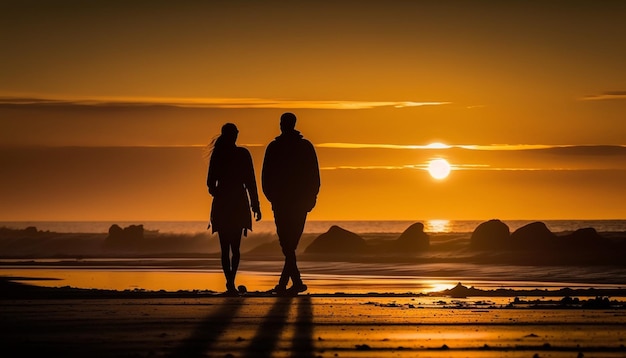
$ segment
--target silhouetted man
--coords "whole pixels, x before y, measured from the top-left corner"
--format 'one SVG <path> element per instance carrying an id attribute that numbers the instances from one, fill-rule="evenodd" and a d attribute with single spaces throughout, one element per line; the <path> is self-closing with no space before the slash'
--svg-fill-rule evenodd
<path id="1" fill-rule="evenodd" d="M 281 135 L 275 138 L 267 147 L 263 164 L 262 175 L 262 188 L 265 195 L 272 205 L 277 232 L 285 261 L 279 282 L 274 291 L 280 295 L 286 294 L 295 295 L 306 290 L 307 286 L 302 282 L 296 260 L 296 250 L 304 229 L 307 214 L 314 208 L 320 186 L 320 181 L 318 161 L 313 145 L 301 135 L 299 131 L 295 130 L 296 116 L 292 113 L 284 113 L 280 119 Z M 293 285 L 287 290 L 287 285 L 290 277 Z"/>

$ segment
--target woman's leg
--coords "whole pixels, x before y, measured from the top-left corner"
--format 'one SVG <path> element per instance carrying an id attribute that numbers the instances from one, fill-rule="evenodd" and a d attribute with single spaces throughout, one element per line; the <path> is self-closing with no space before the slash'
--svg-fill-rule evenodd
<path id="1" fill-rule="evenodd" d="M 239 266 L 240 260 L 240 255 L 241 233 L 241 229 L 235 234 L 234 232 L 232 239 L 230 247 L 232 252 L 231 265 L 231 273 L 232 277 L 231 278 L 234 286 L 235 277 Z"/>
<path id="2" fill-rule="evenodd" d="M 222 267 L 227 283 L 227 288 L 230 281 L 231 272 L 230 251 L 230 242 L 228 233 L 223 231 L 218 232 L 219 237 L 221 250 L 221 263 Z"/>
<path id="3" fill-rule="evenodd" d="M 235 280 L 236 273 L 239 265 L 240 257 L 241 229 L 237 229 L 235 230 L 223 230 L 219 233 L 221 250 L 221 260 L 222 266 L 226 279 L 226 286 L 229 291 L 236 291 Z M 232 259 L 230 256 L 232 251 Z"/>

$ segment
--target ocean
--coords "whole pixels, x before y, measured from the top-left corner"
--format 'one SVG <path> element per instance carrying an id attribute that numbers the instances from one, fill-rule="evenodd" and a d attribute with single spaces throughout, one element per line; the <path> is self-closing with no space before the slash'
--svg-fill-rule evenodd
<path id="1" fill-rule="evenodd" d="M 114 222 L 104 221 L 82 222 L 0 222 L 0 227 L 22 229 L 33 226 L 42 231 L 73 234 L 65 241 L 30 240 L 23 250 L 31 254 L 20 256 L 7 256 L 4 251 L 0 260 L 0 276 L 26 278 L 29 284 L 57 287 L 67 286 L 92 289 L 135 290 L 209 290 L 219 292 L 224 290 L 224 279 L 218 254 L 206 255 L 209 245 L 214 253 L 220 251 L 215 235 L 207 235 L 207 223 L 202 221 L 172 221 Z M 422 222 L 427 233 L 431 234 L 431 251 L 414 260 L 367 260 L 339 259 L 315 261 L 300 259 L 299 266 L 311 293 L 367 293 L 371 292 L 422 293 L 451 288 L 459 282 L 482 289 L 509 288 L 539 288 L 544 289 L 575 288 L 626 288 L 626 265 L 575 265 L 487 264 L 477 261 L 477 255 L 458 246 L 468 242 L 472 232 L 483 220 L 417 220 L 413 221 L 309 221 L 304 231 L 309 240 L 336 225 L 366 237 L 396 237 L 415 222 Z M 187 245 L 195 244 L 185 255 L 149 256 L 145 254 L 109 257 L 101 248 L 99 241 L 81 239 L 81 234 L 105 234 L 113 223 L 123 227 L 140 224 L 147 230 L 156 231 L 160 234 L 176 234 L 182 237 L 173 236 L 173 248 L 179 250 L 188 238 L 202 232 L 198 241 L 188 241 Z M 249 291 L 262 291 L 270 289 L 276 284 L 282 266 L 282 257 L 278 247 L 275 255 L 251 254 L 249 250 L 276 239 L 274 222 L 262 221 L 252 225 L 254 230 L 242 243 L 242 259 L 236 283 L 247 285 Z M 512 231 L 533 221 L 543 221 L 552 232 L 559 233 L 590 227 L 601 233 L 626 233 L 626 220 L 502 220 Z M 3 247 L 12 249 L 21 244 L 17 241 L 5 241 Z M 89 253 L 98 252 L 97 256 L 72 253 L 80 249 Z"/>
<path id="2" fill-rule="evenodd" d="M 193 234 L 207 231 L 207 221 L 31 221 L 9 222 L 0 222 L 0 227 L 19 229 L 34 226 L 39 230 L 63 233 L 106 233 L 113 223 L 123 227 L 142 224 L 146 230 L 155 230 L 161 233 Z M 312 234 L 320 234 L 326 232 L 333 224 L 358 234 L 401 233 L 412 224 L 416 222 L 422 222 L 427 233 L 470 233 L 482 222 L 487 220 L 441 220 L 387 221 L 366 220 L 360 221 L 307 221 L 305 228 L 305 233 Z M 592 227 L 599 232 L 626 232 L 626 220 L 501 220 L 510 227 L 511 231 L 534 221 L 542 221 L 554 233 L 573 231 L 582 228 Z M 264 220 L 253 223 L 253 233 L 272 233 L 276 231 L 273 221 Z"/>

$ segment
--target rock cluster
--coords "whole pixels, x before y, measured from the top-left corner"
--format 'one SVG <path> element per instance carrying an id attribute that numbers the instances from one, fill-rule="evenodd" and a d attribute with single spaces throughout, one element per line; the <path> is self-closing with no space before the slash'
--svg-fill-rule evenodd
<path id="1" fill-rule="evenodd" d="M 570 233 L 566 233 L 559 235 L 554 233 L 542 222 L 533 222 L 525 225 L 510 233 L 509 226 L 499 220 L 494 219 L 479 224 L 474 231 L 471 236 L 470 242 L 473 249 L 484 250 L 501 250 L 505 249 L 512 250 L 535 251 L 574 251 L 604 249 L 608 248 L 611 244 L 610 240 L 599 235 L 594 228 L 582 228 Z"/>
<path id="2" fill-rule="evenodd" d="M 424 225 L 421 223 L 415 223 L 408 227 L 396 240 L 381 242 L 374 244 L 369 243 L 359 235 L 334 225 L 325 233 L 320 235 L 306 248 L 305 253 L 320 254 L 318 253 L 331 254 L 377 253 L 383 254 L 388 253 L 413 253 L 423 251 L 429 249 L 429 237 L 424 231 Z"/>
<path id="3" fill-rule="evenodd" d="M 144 229 L 143 225 L 131 225 L 122 229 L 118 224 L 114 224 L 109 228 L 108 235 L 105 240 L 105 246 L 112 248 L 131 247 L 141 242 L 144 238 Z"/>

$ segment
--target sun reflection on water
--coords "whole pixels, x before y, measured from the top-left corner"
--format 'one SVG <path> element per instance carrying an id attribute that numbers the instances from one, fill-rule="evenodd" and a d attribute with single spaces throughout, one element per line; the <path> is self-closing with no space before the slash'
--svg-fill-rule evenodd
<path id="1" fill-rule="evenodd" d="M 438 281 L 422 280 L 421 283 L 425 288 L 426 286 L 426 292 L 439 292 L 444 290 L 454 288 L 455 284 L 448 281 Z"/>
<path id="2" fill-rule="evenodd" d="M 439 233 L 442 232 L 450 232 L 451 230 L 451 224 L 450 220 L 438 219 L 434 219 L 436 220 L 427 220 L 425 224 L 425 228 L 424 231 L 427 232 Z"/>

